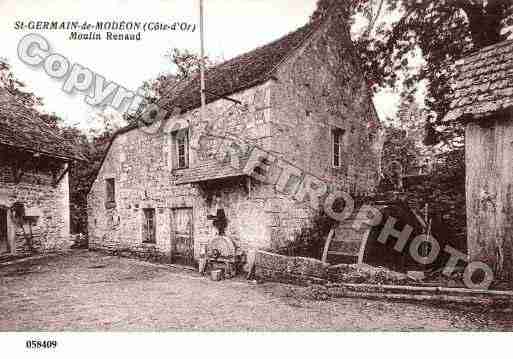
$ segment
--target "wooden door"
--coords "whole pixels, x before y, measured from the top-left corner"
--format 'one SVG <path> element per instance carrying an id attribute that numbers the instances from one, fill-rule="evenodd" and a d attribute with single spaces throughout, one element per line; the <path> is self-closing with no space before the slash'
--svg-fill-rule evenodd
<path id="1" fill-rule="evenodd" d="M 172 262 L 190 266 L 194 265 L 194 252 L 193 229 L 193 213 L 192 208 L 176 208 L 172 210 L 172 214 L 171 219 L 172 223 L 171 254 Z"/>
<path id="2" fill-rule="evenodd" d="M 7 217 L 8 213 L 6 209 L 4 208 L 0 208 L 0 254 L 4 254 L 9 252 L 11 250 L 9 249 L 8 236 Z"/>

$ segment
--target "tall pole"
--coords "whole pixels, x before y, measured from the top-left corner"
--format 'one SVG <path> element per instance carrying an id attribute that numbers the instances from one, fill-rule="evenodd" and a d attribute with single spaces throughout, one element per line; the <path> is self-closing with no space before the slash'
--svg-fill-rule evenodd
<path id="1" fill-rule="evenodd" d="M 205 84 L 205 58 L 204 35 L 204 7 L 203 0 L 199 0 L 200 4 L 200 39 L 201 43 L 200 54 L 200 70 L 201 92 L 201 121 L 205 121 L 205 107 L 206 103 Z"/>

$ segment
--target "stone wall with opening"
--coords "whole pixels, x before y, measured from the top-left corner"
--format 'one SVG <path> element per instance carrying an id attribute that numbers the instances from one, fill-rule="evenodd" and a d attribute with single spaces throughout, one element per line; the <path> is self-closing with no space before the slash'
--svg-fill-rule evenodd
<path id="1" fill-rule="evenodd" d="M 1 156 L 0 161 L 0 206 L 4 209 L 3 214 L 7 216 L 8 246 L 0 255 L 12 255 L 21 256 L 36 253 L 41 253 L 59 250 L 67 250 L 72 244 L 69 229 L 70 222 L 69 213 L 69 186 L 68 175 L 65 171 L 65 165 L 50 159 L 35 159 L 30 162 L 14 162 L 14 156 Z M 22 218 L 17 218 L 12 209 L 17 204 L 21 204 L 24 212 Z M 61 168 L 59 173 L 65 173 L 56 185 L 55 177 L 52 171 L 53 167 Z M 47 167 L 48 162 L 52 164 L 51 168 Z"/>

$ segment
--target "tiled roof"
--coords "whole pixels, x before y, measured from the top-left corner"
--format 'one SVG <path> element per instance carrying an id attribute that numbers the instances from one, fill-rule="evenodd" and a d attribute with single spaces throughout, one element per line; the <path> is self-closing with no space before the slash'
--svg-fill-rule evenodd
<path id="1" fill-rule="evenodd" d="M 4 88 L 0 88 L 0 144 L 45 154 L 51 157 L 70 159 L 77 159 L 84 160 L 83 156 L 75 149 L 73 145 L 58 134 L 54 129 L 49 126 L 40 118 L 40 114 L 34 109 L 29 108 L 25 106 Z"/>
<path id="2" fill-rule="evenodd" d="M 201 182 L 218 179 L 225 178 L 243 176 L 244 174 L 241 170 L 235 168 L 228 163 L 223 164 L 218 162 L 214 160 L 197 167 L 177 171 L 176 174 L 177 177 L 176 184 L 185 184 Z"/>
<path id="3" fill-rule="evenodd" d="M 506 41 L 484 48 L 477 52 L 460 60 L 456 64 L 456 77 L 453 86 L 454 91 L 449 111 L 443 121 L 448 122 L 460 119 L 475 120 L 483 119 L 492 114 L 513 109 L 513 41 Z"/>
<path id="4" fill-rule="evenodd" d="M 210 92 L 206 96 L 207 103 L 217 100 L 221 96 L 227 96 L 262 83 L 272 78 L 279 65 L 292 53 L 302 45 L 307 38 L 320 26 L 321 22 L 310 23 L 287 35 L 273 42 L 241 55 L 208 69 L 205 74 L 206 89 Z M 200 77 L 198 73 L 178 91 L 174 88 L 173 95 L 165 97 L 160 105 L 166 107 L 170 105 L 178 107 L 185 112 L 201 106 L 200 91 Z"/>

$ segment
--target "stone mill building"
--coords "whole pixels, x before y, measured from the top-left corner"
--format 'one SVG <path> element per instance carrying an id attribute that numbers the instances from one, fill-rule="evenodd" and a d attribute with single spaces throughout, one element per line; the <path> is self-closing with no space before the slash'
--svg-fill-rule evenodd
<path id="1" fill-rule="evenodd" d="M 192 133 L 200 121 L 201 104 L 199 75 L 173 88 L 170 95 L 163 99 L 166 108 L 180 108 L 180 125 L 162 136 L 155 136 L 136 126 L 129 126 L 116 133 L 88 196 L 89 242 L 91 248 L 115 252 L 125 251 L 147 256 L 165 257 L 173 261 L 190 263 L 197 259 L 203 249 L 218 233 L 213 219 L 224 213 L 225 227 L 222 234 L 233 241 L 241 251 L 281 247 L 292 240 L 302 228 L 309 226 L 317 211 L 292 196 L 300 180 L 292 176 L 283 191 L 278 191 L 276 184 L 259 182 L 233 166 L 233 153 L 242 154 L 239 160 L 244 161 L 245 147 L 257 146 L 299 169 L 298 176 L 309 172 L 354 194 L 372 193 L 378 181 L 380 164 L 378 142 L 380 124 L 351 39 L 344 10 L 338 4 L 330 14 L 320 21 L 311 23 L 271 43 L 210 68 L 206 72 L 206 127 L 224 136 L 199 142 L 201 152 L 192 147 Z M 218 152 L 227 137 L 238 139 L 240 146 L 231 143 L 225 151 Z M 172 125 L 175 117 L 166 122 Z M 160 122 L 152 125 L 159 128 Z"/>

